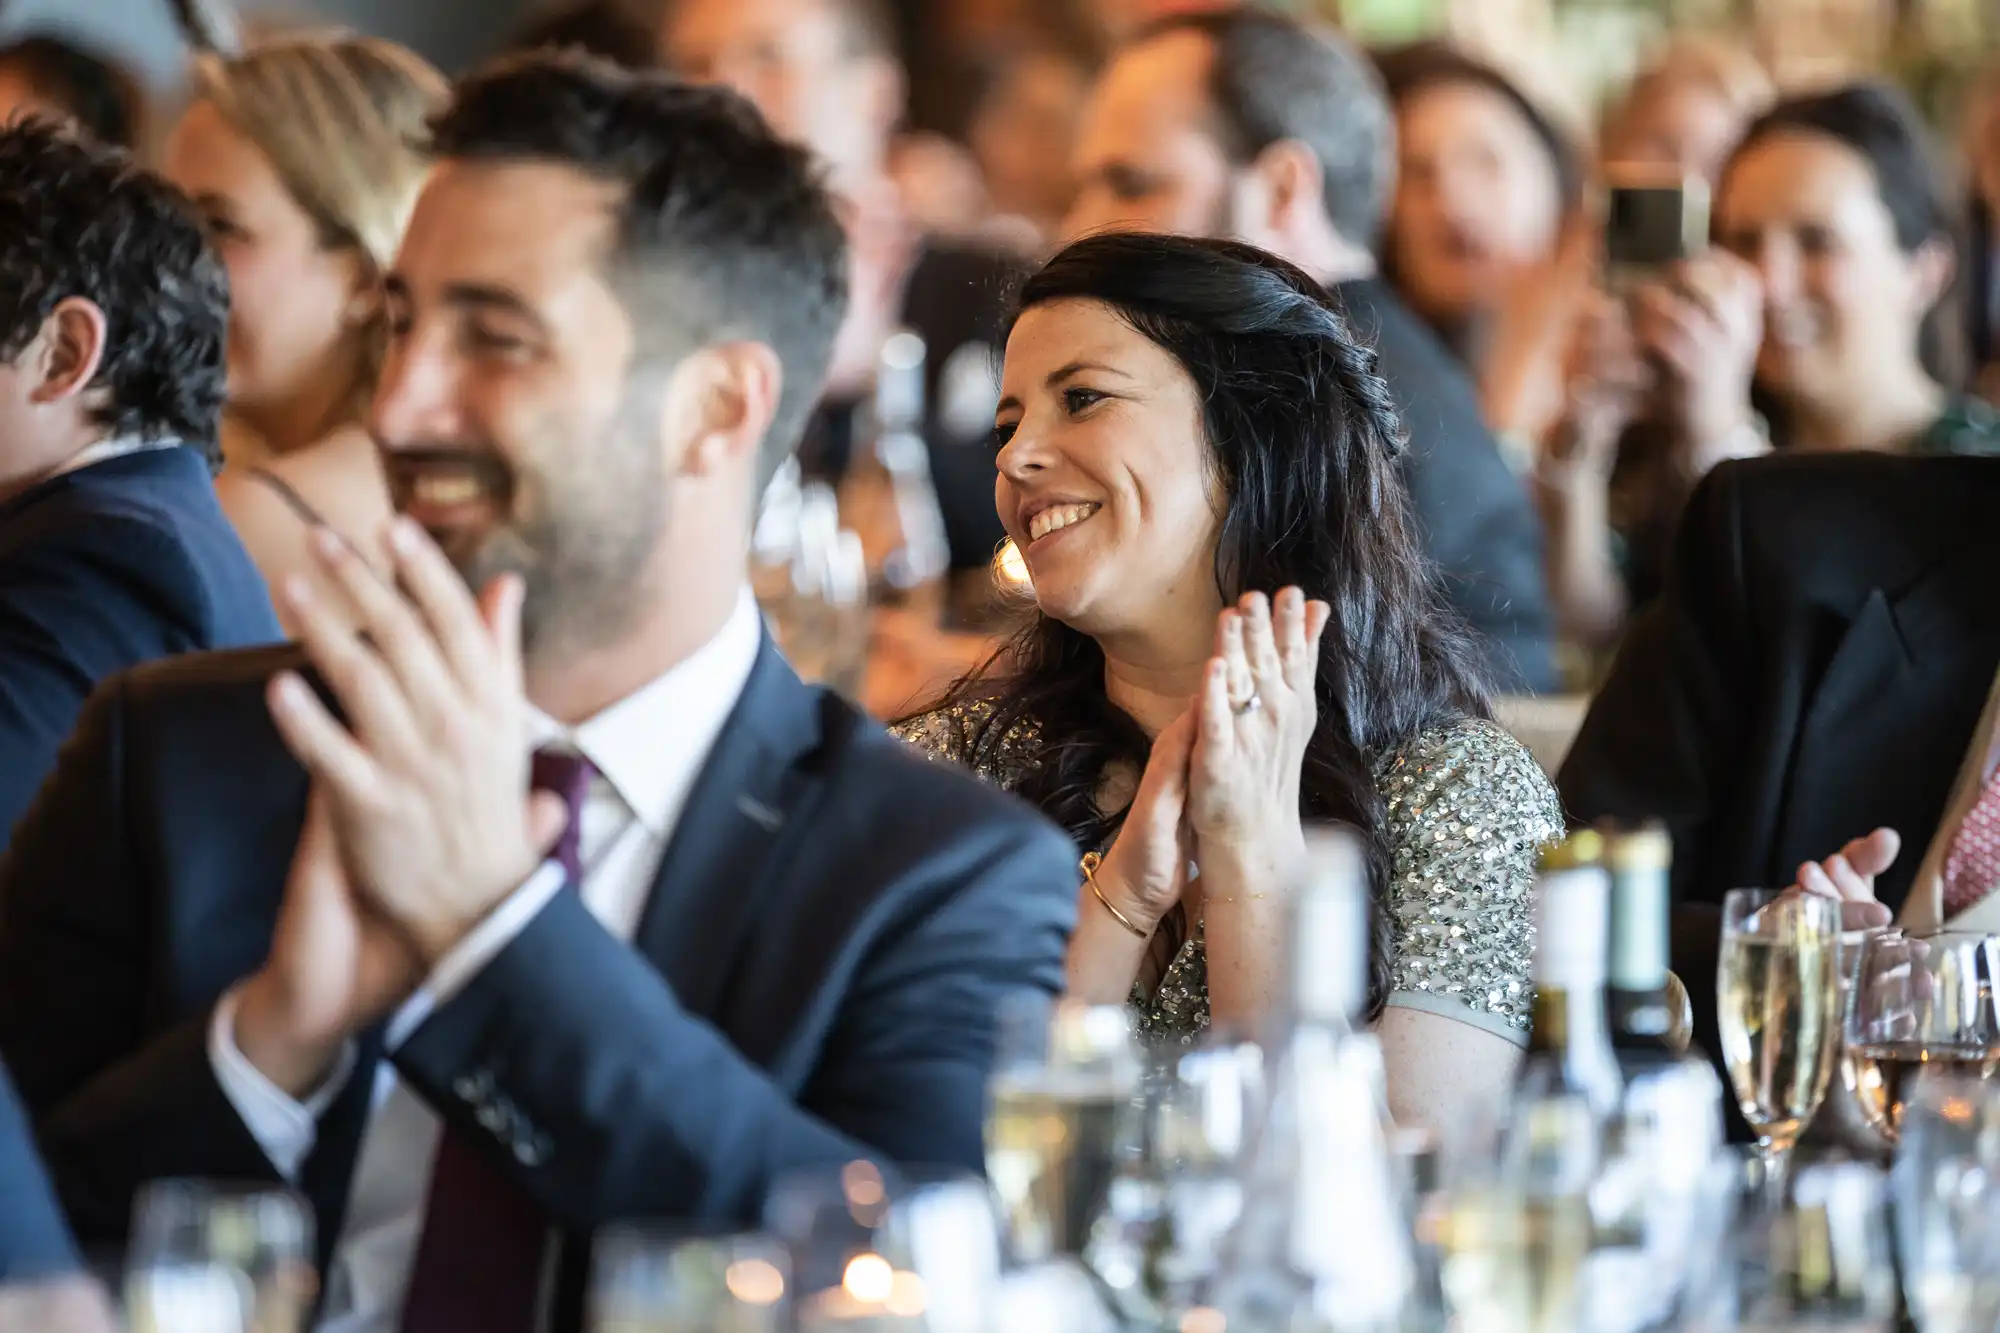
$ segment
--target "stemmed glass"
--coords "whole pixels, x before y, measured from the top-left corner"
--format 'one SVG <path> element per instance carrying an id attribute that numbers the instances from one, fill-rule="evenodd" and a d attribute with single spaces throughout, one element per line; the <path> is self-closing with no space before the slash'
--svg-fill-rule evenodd
<path id="1" fill-rule="evenodd" d="M 2000 1010 L 1993 985 L 2000 976 L 2000 937 L 1951 932 L 1919 937 L 1891 932 L 1870 937 L 1860 951 L 1847 1018 L 1845 1077 L 1868 1124 L 1892 1147 L 1899 1141 L 1906 1104 L 1917 1072 L 1927 1067 L 1951 1069 L 1979 1081 L 2000 1073 Z"/>
<path id="2" fill-rule="evenodd" d="M 1723 1058 L 1744 1118 L 1755 1134 L 1767 1193 L 1774 1203 L 1783 1201 L 1791 1151 L 1824 1100 L 1839 1047 L 1838 969 L 1840 905 L 1831 899 L 1789 892 L 1738 889 L 1725 896 L 1718 978 L 1718 1017 Z"/>
<path id="3" fill-rule="evenodd" d="M 294 1193 L 260 1187 L 238 1187 L 191 1180 L 169 1180 L 146 1186 L 135 1204 L 133 1235 L 126 1273 L 126 1303 L 129 1322 L 135 1333 L 296 1333 L 303 1328 L 317 1291 L 313 1259 L 313 1225 L 310 1207 Z"/>
<path id="4" fill-rule="evenodd" d="M 1990 1333 L 2000 1321 L 2000 1093 L 1982 1078 L 1960 1069 L 1935 1066 L 1920 1070 L 1903 1093 L 1899 1118 L 1900 1139 L 1892 1179 L 1896 1239 L 1906 1304 L 1922 1333 Z"/>

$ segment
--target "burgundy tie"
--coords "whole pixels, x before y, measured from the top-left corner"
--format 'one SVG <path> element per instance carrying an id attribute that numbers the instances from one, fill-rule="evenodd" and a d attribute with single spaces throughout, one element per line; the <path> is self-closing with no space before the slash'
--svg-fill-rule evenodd
<path id="1" fill-rule="evenodd" d="M 400 1323 L 404 1333 L 533 1333 L 547 1221 L 531 1197 L 447 1124 L 438 1146 L 425 1220 Z M 544 750 L 533 755 L 532 787 L 562 796 L 569 816 L 553 852 L 573 889 L 581 886 L 580 812 L 593 770 L 586 758 L 572 752 Z M 480 1107 L 480 1116 L 510 1114 L 504 1106 L 489 1101 Z"/>

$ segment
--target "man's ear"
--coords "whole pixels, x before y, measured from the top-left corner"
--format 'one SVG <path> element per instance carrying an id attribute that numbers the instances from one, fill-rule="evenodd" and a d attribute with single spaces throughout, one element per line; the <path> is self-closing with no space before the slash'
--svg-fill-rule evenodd
<path id="1" fill-rule="evenodd" d="M 1265 220 L 1273 231 L 1288 231 L 1303 221 L 1322 216 L 1325 210 L 1323 170 L 1317 157 L 1308 145 L 1297 139 L 1281 139 L 1270 144 L 1258 154 L 1249 169 L 1261 182 L 1267 215 Z"/>
<path id="2" fill-rule="evenodd" d="M 102 363 L 107 345 L 108 323 L 102 310 L 93 302 L 76 296 L 59 300 L 29 347 L 26 360 L 34 378 L 28 395 L 35 404 L 51 404 L 82 394 L 92 383 Z"/>
<path id="3" fill-rule="evenodd" d="M 662 397 L 660 433 L 672 470 L 683 476 L 712 476 L 746 465 L 753 469 L 775 415 L 782 389 L 782 366 L 774 348 L 755 341 L 738 341 L 708 346 L 683 359 L 672 374 Z"/>

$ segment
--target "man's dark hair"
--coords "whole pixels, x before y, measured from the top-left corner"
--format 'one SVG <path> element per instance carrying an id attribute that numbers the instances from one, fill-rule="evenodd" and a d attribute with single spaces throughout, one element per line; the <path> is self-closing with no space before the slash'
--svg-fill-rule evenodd
<path id="1" fill-rule="evenodd" d="M 659 357 L 674 357 L 727 340 L 756 340 L 775 349 L 783 368 L 783 390 L 759 467 L 766 479 L 795 446 L 808 413 L 818 398 L 847 301 L 846 239 L 831 196 L 806 151 L 776 138 L 748 101 L 733 92 L 619 68 L 572 52 L 543 52 L 505 58 L 459 82 L 452 103 L 431 120 L 431 149 L 438 157 L 476 161 L 535 161 L 561 164 L 623 188 L 611 266 L 643 347 Z"/>
<path id="2" fill-rule="evenodd" d="M 624 0 L 574 0 L 534 15 L 514 35 L 504 48 L 513 54 L 541 50 L 576 50 L 632 70 L 656 66 L 658 55 L 654 29 Z"/>
<path id="3" fill-rule="evenodd" d="M 18 75 L 35 96 L 76 121 L 85 133 L 105 144 L 130 150 L 137 144 L 142 98 L 136 79 L 118 65 L 63 40 L 39 34 L 0 46 L 0 68 Z"/>
<path id="4" fill-rule="evenodd" d="M 1207 92 L 1216 134 L 1232 161 L 1246 164 L 1274 143 L 1294 139 L 1309 148 L 1321 166 L 1326 213 L 1336 230 L 1352 244 L 1372 245 L 1386 215 L 1393 172 L 1395 120 L 1379 77 L 1369 59 L 1333 31 L 1271 12 L 1240 7 L 1223 11 L 1172 14 L 1141 30 L 1128 44 L 1134 46 L 1179 30 L 1205 35 L 1213 49 Z"/>
<path id="5" fill-rule="evenodd" d="M 0 361 L 12 362 L 36 336 L 61 300 L 86 299 L 103 311 L 108 331 L 103 357 L 89 388 L 94 419 L 117 438 L 180 441 L 219 463 L 218 427 L 224 402 L 228 294 L 226 274 L 188 201 L 164 179 L 137 166 L 125 152 L 89 142 L 63 127 L 34 118 L 0 130 Z"/>

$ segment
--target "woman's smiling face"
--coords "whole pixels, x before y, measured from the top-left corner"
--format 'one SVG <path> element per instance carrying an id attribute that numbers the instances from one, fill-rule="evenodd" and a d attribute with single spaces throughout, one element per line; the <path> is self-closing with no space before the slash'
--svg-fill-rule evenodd
<path id="1" fill-rule="evenodd" d="M 1032 307 L 1020 315 L 1008 343 L 994 438 L 997 445 L 996 507 L 1009 535 L 1020 549 L 1043 612 L 1092 637 L 1135 632 L 1185 614 L 1190 596 L 1221 609 L 1213 571 L 1223 498 L 1205 434 L 1198 388 L 1178 360 L 1101 302 L 1069 298 Z"/>

